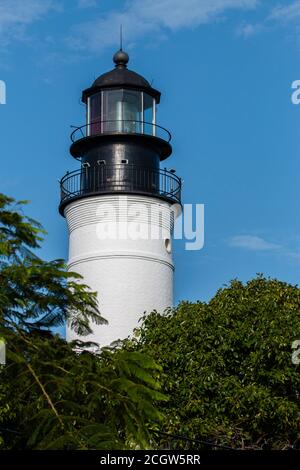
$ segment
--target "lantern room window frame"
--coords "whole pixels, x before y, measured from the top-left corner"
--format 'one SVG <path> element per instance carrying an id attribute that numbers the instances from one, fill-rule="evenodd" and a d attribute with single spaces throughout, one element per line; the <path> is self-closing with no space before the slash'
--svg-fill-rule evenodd
<path id="1" fill-rule="evenodd" d="M 85 135 L 90 136 L 114 132 L 142 134 L 156 136 L 156 99 L 145 91 L 124 88 L 102 90 L 92 95 L 87 98 L 86 115 L 87 130 Z M 104 103 L 106 98 L 105 93 L 121 93 L 129 92 L 140 94 L 141 109 L 137 112 L 141 113 L 141 120 L 127 120 L 128 124 L 130 122 L 135 123 L 135 127 L 134 131 L 130 130 L 125 130 L 131 127 L 124 125 L 126 121 L 124 118 L 124 104 L 122 104 L 121 111 L 121 119 L 116 119 L 111 121 L 104 119 Z M 151 110 L 151 122 L 144 117 L 147 110 Z M 91 104 L 93 99 L 95 100 L 99 100 L 99 102 L 96 101 L 96 108 L 92 108 Z M 109 123 L 113 124 L 118 122 L 122 123 L 120 127 L 111 125 Z M 145 104 L 149 102 L 150 99 L 152 105 L 145 108 Z M 117 110 L 115 109 L 113 114 L 117 115 Z M 125 103 L 126 99 L 120 102 Z M 148 131 L 150 125 L 151 127 L 150 132 Z"/>

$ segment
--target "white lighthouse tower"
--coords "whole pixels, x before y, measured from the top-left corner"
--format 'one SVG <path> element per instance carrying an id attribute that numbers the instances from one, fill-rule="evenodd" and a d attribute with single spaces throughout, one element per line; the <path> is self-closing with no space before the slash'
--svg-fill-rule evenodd
<path id="1" fill-rule="evenodd" d="M 81 163 L 80 169 L 66 174 L 61 181 L 61 200 L 59 211 L 66 218 L 69 232 L 69 269 L 82 275 L 86 284 L 97 293 L 101 315 L 108 321 L 107 325 L 92 325 L 93 333 L 87 339 L 105 346 L 118 339 L 123 339 L 132 333 L 143 313 L 155 310 L 160 312 L 173 305 L 173 281 L 172 236 L 174 219 L 180 210 L 181 180 L 171 171 L 161 167 L 161 162 L 172 154 L 170 133 L 156 123 L 157 105 L 160 100 L 160 92 L 156 90 L 141 76 L 127 68 L 129 56 L 120 49 L 114 56 L 115 68 L 97 78 L 91 87 L 83 91 L 82 100 L 86 107 L 86 124 L 73 130 L 70 154 Z M 77 339 L 73 331 L 67 331 L 67 340 Z"/>

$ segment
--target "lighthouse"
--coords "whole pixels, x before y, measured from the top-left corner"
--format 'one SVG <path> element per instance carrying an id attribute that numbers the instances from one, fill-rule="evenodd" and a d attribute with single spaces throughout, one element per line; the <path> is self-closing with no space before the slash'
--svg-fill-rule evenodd
<path id="1" fill-rule="evenodd" d="M 69 236 L 69 248 L 68 269 L 81 275 L 85 284 L 97 293 L 100 313 L 108 321 L 106 325 L 92 325 L 93 332 L 87 339 L 103 346 L 131 335 L 144 313 L 155 310 L 162 312 L 173 305 L 173 283 L 174 271 L 172 238 L 175 218 L 179 215 L 181 206 L 181 180 L 172 169 L 166 169 L 165 162 L 172 152 L 170 131 L 157 124 L 158 116 L 157 110 L 161 95 L 145 78 L 128 68 L 129 55 L 121 49 L 113 56 L 114 68 L 98 77 L 91 86 L 82 92 L 82 101 L 86 108 L 86 122 L 72 131 L 70 153 L 78 162 L 79 169 L 68 173 L 60 180 L 61 194 L 59 213 L 66 218 Z M 67 341 L 77 339 L 76 334 L 67 328 Z"/>

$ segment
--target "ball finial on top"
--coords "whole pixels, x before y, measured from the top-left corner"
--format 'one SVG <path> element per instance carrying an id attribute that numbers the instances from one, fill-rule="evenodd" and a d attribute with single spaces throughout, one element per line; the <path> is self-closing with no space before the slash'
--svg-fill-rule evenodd
<path id="1" fill-rule="evenodd" d="M 113 60 L 116 65 L 116 67 L 126 67 L 129 60 L 129 57 L 127 53 L 121 49 L 115 53 L 113 57 Z"/>

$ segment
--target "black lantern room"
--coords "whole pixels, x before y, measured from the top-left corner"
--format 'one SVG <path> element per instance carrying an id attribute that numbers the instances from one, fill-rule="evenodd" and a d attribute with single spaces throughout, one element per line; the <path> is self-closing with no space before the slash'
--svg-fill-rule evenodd
<path id="1" fill-rule="evenodd" d="M 171 134 L 165 129 L 157 124 L 157 106 L 160 101 L 160 92 L 153 88 L 145 78 L 127 68 L 129 58 L 126 52 L 119 50 L 113 57 L 115 68 L 97 78 L 91 87 L 83 91 L 82 100 L 86 107 L 86 123 L 82 126 L 75 128 L 71 135 L 72 143 L 70 149 L 70 154 L 81 162 L 81 168 L 64 176 L 61 181 L 61 196 L 60 211 L 63 216 L 65 206 L 75 199 L 91 196 L 116 193 L 131 194 L 142 194 L 161 198 L 172 203 L 180 201 L 181 180 L 175 175 L 173 170 L 161 169 L 159 163 L 171 155 L 172 149 L 170 144 Z"/>

